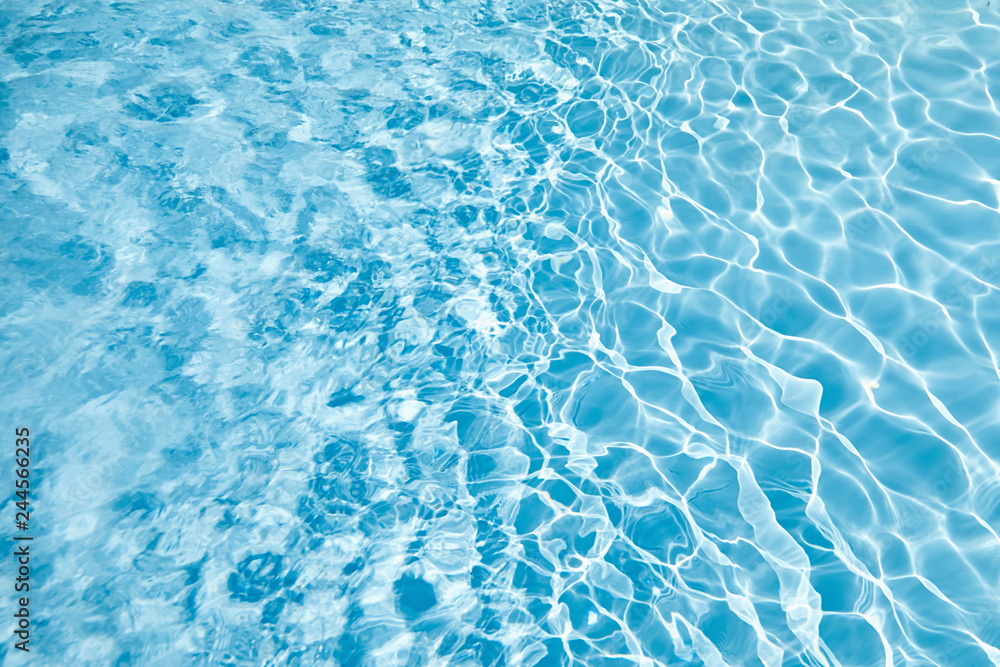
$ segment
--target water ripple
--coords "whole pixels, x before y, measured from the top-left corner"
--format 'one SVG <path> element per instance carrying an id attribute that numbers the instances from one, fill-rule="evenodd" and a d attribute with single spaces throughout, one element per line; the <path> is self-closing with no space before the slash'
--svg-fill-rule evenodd
<path id="1" fill-rule="evenodd" d="M 9 7 L 4 20 L 0 166 L 7 241 L 2 252 L 5 415 L 40 434 L 38 509 L 49 562 L 38 572 L 36 664 L 172 664 L 1000 665 L 999 351 L 1000 198 L 1000 16 L 987 0 L 861 3 L 598 0 L 339 3 L 270 0 L 250 3 L 38 4 Z"/>

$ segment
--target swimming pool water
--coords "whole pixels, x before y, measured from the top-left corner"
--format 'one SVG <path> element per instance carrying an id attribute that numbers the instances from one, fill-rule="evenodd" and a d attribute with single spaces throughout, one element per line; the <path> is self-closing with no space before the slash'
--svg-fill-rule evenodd
<path id="1" fill-rule="evenodd" d="M 1000 112 L 1000 15 L 988 0 L 551 0 L 171 0 L 156 2 L 0 2 L 0 169 L 3 236 L 0 306 L 4 432 L 32 428 L 32 652 L 15 650 L 7 611 L 0 661 L 14 665 L 722 665 L 807 666 L 1000 665 Z M 3 492 L 3 525 L 12 527 L 16 498 Z"/>

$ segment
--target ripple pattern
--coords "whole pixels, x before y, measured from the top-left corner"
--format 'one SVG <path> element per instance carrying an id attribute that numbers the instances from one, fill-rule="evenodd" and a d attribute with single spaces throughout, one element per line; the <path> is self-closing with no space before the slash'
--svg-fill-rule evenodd
<path id="1" fill-rule="evenodd" d="M 726 665 L 801 666 L 1000 665 L 1000 15 L 988 0 L 656 0 L 342 0 L 170 0 L 160 3 L 0 3 L 0 198 L 4 211 L 0 306 L 5 424 L 28 422 L 38 437 L 36 520 L 47 550 L 37 575 L 38 651 L 25 658 L 4 642 L 0 660 L 43 665 Z"/>

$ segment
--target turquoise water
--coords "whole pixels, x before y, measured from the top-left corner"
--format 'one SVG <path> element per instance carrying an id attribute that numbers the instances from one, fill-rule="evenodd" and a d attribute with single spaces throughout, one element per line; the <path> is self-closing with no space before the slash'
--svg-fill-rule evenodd
<path id="1" fill-rule="evenodd" d="M 32 652 L 13 648 L 13 576 L 6 580 L 1 661 L 7 665 L 733 665 L 796 666 L 1000 665 L 1000 112 L 1000 14 L 987 0 L 799 1 L 496 0 L 56 2 L 0 2 L 0 136 L 2 423 L 12 448 L 15 425 L 32 428 Z M 16 512 L 11 489 L 0 496 L 8 545 Z"/>

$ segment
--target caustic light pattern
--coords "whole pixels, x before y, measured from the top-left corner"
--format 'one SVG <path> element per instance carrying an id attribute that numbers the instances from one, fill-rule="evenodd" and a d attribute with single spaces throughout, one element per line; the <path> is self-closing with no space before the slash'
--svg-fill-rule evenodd
<path id="1" fill-rule="evenodd" d="M 0 2 L 0 200 L 3 230 L 0 312 L 4 425 L 33 429 L 32 653 L 0 644 L 0 661 L 36 665 L 559 665 L 1000 666 L 1000 112 L 1000 14 L 987 0 L 551 0 L 175 0 L 140 2 Z M 3 517 L 13 517 L 15 499 L 4 494 Z"/>

